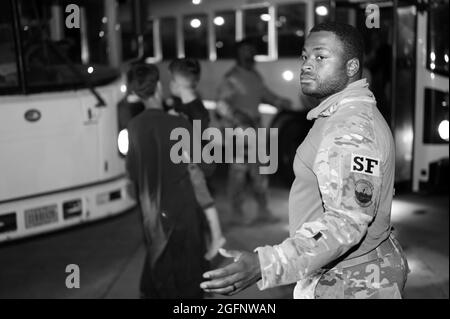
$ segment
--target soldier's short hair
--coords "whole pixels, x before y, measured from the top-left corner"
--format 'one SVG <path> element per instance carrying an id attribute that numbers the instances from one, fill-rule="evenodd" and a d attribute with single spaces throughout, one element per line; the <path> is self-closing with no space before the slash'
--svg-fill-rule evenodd
<path id="1" fill-rule="evenodd" d="M 354 27 L 348 24 L 337 22 L 326 22 L 315 25 L 310 32 L 328 31 L 334 33 L 341 42 L 343 44 L 344 60 L 347 61 L 353 58 L 358 58 L 360 63 L 360 70 L 362 70 L 364 49 L 364 40 L 360 32 Z"/>
<path id="2" fill-rule="evenodd" d="M 138 62 L 131 65 L 130 69 L 127 73 L 127 82 L 128 90 L 133 93 L 137 95 L 140 99 L 147 99 L 155 94 L 156 89 L 159 78 L 159 71 L 157 67 L 152 64 L 147 64 L 142 62 Z"/>
<path id="3" fill-rule="evenodd" d="M 196 59 L 188 58 L 179 58 L 172 61 L 169 65 L 169 71 L 173 74 L 178 74 L 189 80 L 194 87 L 199 81 L 200 79 L 201 70 L 200 63 Z"/>

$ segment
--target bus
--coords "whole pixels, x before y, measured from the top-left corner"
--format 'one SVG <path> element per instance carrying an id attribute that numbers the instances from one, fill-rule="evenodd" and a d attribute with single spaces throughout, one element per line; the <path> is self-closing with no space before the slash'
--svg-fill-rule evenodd
<path id="1" fill-rule="evenodd" d="M 133 22 L 132 13 L 136 1 L 114 1 L 92 0 L 87 1 L 43 0 L 7 0 L 0 2 L 0 242 L 16 239 L 47 232 L 117 214 L 128 210 L 136 204 L 126 173 L 124 158 L 119 152 L 117 139 L 119 134 L 118 104 L 124 96 L 126 89 L 122 70 L 126 63 L 138 57 L 138 38 L 131 32 Z M 126 50 L 122 50 L 122 43 L 126 45 Z"/>
<path id="2" fill-rule="evenodd" d="M 289 185 L 294 178 L 292 164 L 296 149 L 306 135 L 312 124 L 304 118 L 307 111 L 317 105 L 317 101 L 302 95 L 299 85 L 299 58 L 304 39 L 314 24 L 326 21 L 340 21 L 354 25 L 363 33 L 366 46 L 364 72 L 377 99 L 378 107 L 391 127 L 396 144 L 396 189 L 419 192 L 432 188 L 448 188 L 448 182 L 442 177 L 448 170 L 448 102 L 449 71 L 448 18 L 448 0 L 411 1 L 323 0 L 227 0 L 152 0 L 145 9 L 144 27 L 142 31 L 144 60 L 159 65 L 162 75 L 163 87 L 168 88 L 169 74 L 166 67 L 169 61 L 178 57 L 197 58 L 201 62 L 202 74 L 199 89 L 208 108 L 214 110 L 217 87 L 224 75 L 234 64 L 233 44 L 244 38 L 251 38 L 257 46 L 256 67 L 270 89 L 292 101 L 295 111 L 278 113 L 271 105 L 259 105 L 264 125 L 279 128 L 279 173 Z"/>

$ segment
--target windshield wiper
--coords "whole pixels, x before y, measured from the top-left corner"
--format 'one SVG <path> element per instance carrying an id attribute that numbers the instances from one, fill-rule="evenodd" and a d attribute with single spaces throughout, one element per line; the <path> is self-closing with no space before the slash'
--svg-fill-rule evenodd
<path id="1" fill-rule="evenodd" d="M 87 78 L 79 68 L 77 68 L 75 64 L 63 53 L 60 50 L 52 41 L 46 39 L 46 43 L 55 54 L 60 58 L 79 79 L 83 81 L 83 82 L 94 96 L 96 97 L 97 101 L 96 107 L 105 107 L 107 106 L 104 100 L 97 91 L 92 83 L 89 78 Z"/>

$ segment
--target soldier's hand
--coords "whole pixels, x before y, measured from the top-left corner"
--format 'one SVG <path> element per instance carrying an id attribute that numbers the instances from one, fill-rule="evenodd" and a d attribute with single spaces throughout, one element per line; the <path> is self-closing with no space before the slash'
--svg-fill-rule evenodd
<path id="1" fill-rule="evenodd" d="M 219 251 L 222 256 L 230 258 L 234 258 L 234 262 L 222 268 L 217 269 L 204 273 L 203 276 L 207 281 L 201 283 L 200 287 L 206 291 L 226 295 L 233 295 L 252 285 L 261 278 L 261 273 L 259 259 L 257 253 L 241 251 L 220 249 Z"/>

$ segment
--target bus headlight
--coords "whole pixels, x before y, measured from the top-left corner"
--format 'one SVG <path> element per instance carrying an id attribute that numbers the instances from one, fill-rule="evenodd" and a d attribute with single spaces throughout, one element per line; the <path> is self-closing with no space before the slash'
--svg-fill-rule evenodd
<path id="1" fill-rule="evenodd" d="M 119 133 L 117 142 L 119 151 L 121 154 L 125 156 L 127 154 L 129 145 L 128 137 L 128 133 L 127 129 L 122 129 Z"/>
<path id="2" fill-rule="evenodd" d="M 438 131 L 440 138 L 446 141 L 449 141 L 449 122 L 448 120 L 444 120 L 439 124 Z"/>

